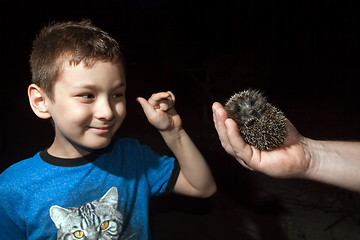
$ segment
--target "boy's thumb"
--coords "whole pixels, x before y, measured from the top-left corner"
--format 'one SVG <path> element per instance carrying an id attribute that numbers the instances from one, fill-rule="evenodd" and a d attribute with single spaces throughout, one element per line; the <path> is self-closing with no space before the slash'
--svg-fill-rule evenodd
<path id="1" fill-rule="evenodd" d="M 135 99 L 140 103 L 140 104 L 143 109 L 145 114 L 147 115 L 151 112 L 155 110 L 154 109 L 152 105 L 145 99 L 141 97 L 139 97 Z"/>

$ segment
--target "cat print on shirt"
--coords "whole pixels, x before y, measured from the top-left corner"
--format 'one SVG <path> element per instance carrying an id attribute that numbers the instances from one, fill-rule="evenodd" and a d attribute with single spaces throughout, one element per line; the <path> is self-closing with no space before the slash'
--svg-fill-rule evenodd
<path id="1" fill-rule="evenodd" d="M 121 213 L 117 210 L 118 202 L 118 192 L 116 187 L 112 187 L 103 197 L 97 200 L 84 204 L 78 208 L 63 208 L 59 206 L 52 206 L 50 209 L 50 216 L 55 225 L 58 230 L 57 235 L 57 240 L 77 240 L 81 239 L 94 240 L 113 240 L 118 239 L 122 229 L 123 217 Z"/>

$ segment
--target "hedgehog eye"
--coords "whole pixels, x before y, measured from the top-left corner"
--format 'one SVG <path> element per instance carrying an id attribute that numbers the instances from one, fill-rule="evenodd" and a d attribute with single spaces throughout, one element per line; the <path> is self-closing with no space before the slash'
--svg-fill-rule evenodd
<path id="1" fill-rule="evenodd" d="M 249 115 L 253 115 L 255 111 L 256 110 L 250 109 L 249 108 L 248 113 Z"/>
<path id="2" fill-rule="evenodd" d="M 240 107 L 235 103 L 231 103 L 233 104 L 229 104 L 228 108 L 229 106 L 229 111 L 231 112 L 235 112 L 239 111 Z"/>
<path id="3" fill-rule="evenodd" d="M 80 230 L 77 231 L 72 234 L 76 237 L 75 238 L 79 239 L 83 238 L 84 234 L 84 232 Z"/>

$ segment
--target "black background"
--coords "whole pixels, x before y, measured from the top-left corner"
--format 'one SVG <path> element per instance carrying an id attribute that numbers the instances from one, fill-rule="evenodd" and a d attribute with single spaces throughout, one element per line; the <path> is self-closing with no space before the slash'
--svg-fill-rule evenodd
<path id="1" fill-rule="evenodd" d="M 32 42 L 37 32 L 51 21 L 80 20 L 84 18 L 92 20 L 94 24 L 106 31 L 120 42 L 127 59 L 127 98 L 128 116 L 118 133 L 119 137 L 126 136 L 135 137 L 162 153 L 169 153 L 159 135 L 148 123 L 139 105 L 134 99 L 138 96 L 148 97 L 154 92 L 172 90 L 177 98 L 176 107 L 184 122 L 184 126 L 207 158 L 219 185 L 220 192 L 236 192 L 236 179 L 250 175 L 222 150 L 213 125 L 211 107 L 214 101 L 224 102 L 235 92 L 249 88 L 261 89 L 274 105 L 282 109 L 301 134 L 308 137 L 318 139 L 360 140 L 359 61 L 359 18 L 354 1 L 331 0 L 327 1 L 219 1 L 162 0 L 154 1 L 145 0 L 123 1 L 110 0 L 96 1 L 7 1 L 0 2 L 1 14 L 1 58 L 0 67 L 1 89 L 0 172 L 13 163 L 28 157 L 50 145 L 53 137 L 52 128 L 48 121 L 38 119 L 31 111 L 27 98 L 27 88 L 31 80 L 28 61 Z M 256 191 L 249 188 L 243 194 Z"/>

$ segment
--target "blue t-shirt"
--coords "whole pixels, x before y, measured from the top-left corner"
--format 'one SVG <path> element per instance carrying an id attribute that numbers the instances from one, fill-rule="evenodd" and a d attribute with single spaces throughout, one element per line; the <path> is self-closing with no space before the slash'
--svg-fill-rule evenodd
<path id="1" fill-rule="evenodd" d="M 5 170 L 0 176 L 0 239 L 20 240 L 25 239 L 31 240 L 72 239 L 119 239 L 150 239 L 148 223 L 148 201 L 151 196 L 163 194 L 172 190 L 176 182 L 179 171 L 179 166 L 174 158 L 158 155 L 149 148 L 132 139 L 119 139 L 108 147 L 83 158 L 71 159 L 61 159 L 50 156 L 45 150 L 32 157 L 17 163 Z"/>

